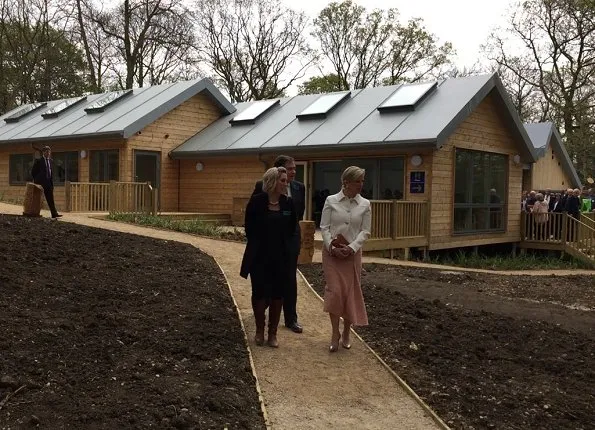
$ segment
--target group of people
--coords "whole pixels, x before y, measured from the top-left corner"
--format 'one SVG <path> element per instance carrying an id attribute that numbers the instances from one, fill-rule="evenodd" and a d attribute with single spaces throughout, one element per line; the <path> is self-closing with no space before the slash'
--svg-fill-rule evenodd
<path id="1" fill-rule="evenodd" d="M 245 212 L 245 229 L 247 240 L 240 273 L 243 278 L 250 278 L 252 289 L 252 304 L 256 328 L 254 340 L 257 345 L 279 346 L 277 334 L 281 310 L 284 314 L 285 326 L 296 333 L 303 333 L 303 328 L 298 321 L 296 308 L 297 296 L 297 262 L 300 250 L 300 231 L 299 222 L 305 213 L 305 185 L 295 180 L 296 168 L 293 157 L 281 155 L 274 161 L 274 166 L 266 171 L 261 181 L 257 182 Z M 327 195 L 322 212 L 320 226 L 323 239 L 323 267 L 326 284 L 324 299 L 324 311 L 329 312 L 331 328 L 330 352 L 337 352 L 340 346 L 347 349 L 351 348 L 350 337 L 352 325 L 368 325 L 368 320 L 361 285 L 361 264 L 362 246 L 369 236 L 371 228 L 371 209 L 369 201 L 361 196 L 366 171 L 356 166 L 350 166 L 342 173 L 339 193 Z M 266 311 L 268 307 L 268 333 L 265 341 Z M 340 330 L 340 318 L 343 318 L 343 331 Z"/>
<path id="2" fill-rule="evenodd" d="M 593 189 L 585 190 L 582 193 L 580 189 L 570 189 L 557 193 L 553 193 L 548 189 L 543 192 L 529 191 L 523 192 L 521 204 L 521 210 L 530 213 L 545 214 L 550 213 L 560 213 L 565 212 L 574 218 L 578 219 L 581 212 L 590 212 L 595 211 L 595 194 Z"/>

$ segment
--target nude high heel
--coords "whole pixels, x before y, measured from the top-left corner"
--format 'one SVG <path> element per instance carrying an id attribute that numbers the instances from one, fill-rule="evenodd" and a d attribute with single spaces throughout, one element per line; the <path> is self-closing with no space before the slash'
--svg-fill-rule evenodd
<path id="1" fill-rule="evenodd" d="M 335 342 L 335 339 L 332 339 L 331 344 L 329 348 L 329 352 L 331 353 L 339 351 L 338 350 L 339 344 L 341 336 L 341 334 L 340 333 Z"/>

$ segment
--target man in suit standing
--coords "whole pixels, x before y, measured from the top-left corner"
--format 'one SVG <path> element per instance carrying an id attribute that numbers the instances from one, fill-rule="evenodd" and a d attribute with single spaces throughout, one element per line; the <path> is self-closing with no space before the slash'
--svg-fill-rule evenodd
<path id="1" fill-rule="evenodd" d="M 297 305 L 297 280 L 295 274 L 297 270 L 297 262 L 300 250 L 301 230 L 298 222 L 303 219 L 305 208 L 305 185 L 295 180 L 296 170 L 295 160 L 291 157 L 283 155 L 279 155 L 275 160 L 274 167 L 284 167 L 287 171 L 288 183 L 287 195 L 292 198 L 296 211 L 298 223 L 292 241 L 292 247 L 293 253 L 291 257 L 291 268 L 293 275 L 291 284 L 288 286 L 286 295 L 283 302 L 283 309 L 285 326 L 296 333 L 302 333 L 303 329 L 298 321 L 296 303 Z M 262 181 L 256 182 L 253 194 L 258 194 L 263 192 L 262 185 Z"/>
<path id="2" fill-rule="evenodd" d="M 31 175 L 33 178 L 34 183 L 42 186 L 47 203 L 51 213 L 51 218 L 57 218 L 63 216 L 57 213 L 55 205 L 53 193 L 53 183 L 52 174 L 54 167 L 53 161 L 51 158 L 51 148 L 45 145 L 42 149 L 42 157 L 35 160 L 32 168 Z"/>

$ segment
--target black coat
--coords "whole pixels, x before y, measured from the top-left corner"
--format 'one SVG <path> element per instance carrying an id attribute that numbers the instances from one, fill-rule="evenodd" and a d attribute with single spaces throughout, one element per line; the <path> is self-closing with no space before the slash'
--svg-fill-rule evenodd
<path id="1" fill-rule="evenodd" d="M 572 195 L 574 196 L 568 196 L 568 197 L 565 204 L 565 209 L 568 214 L 576 218 L 578 218 L 580 211 L 581 205 L 581 201 L 579 197 Z"/>
<path id="2" fill-rule="evenodd" d="M 259 253 L 269 251 L 262 249 L 262 239 L 266 234 L 267 225 L 268 197 L 268 193 L 260 193 L 252 196 L 246 207 L 245 216 L 245 231 L 247 243 L 243 257 L 240 275 L 246 279 L 254 268 L 254 263 Z M 279 203 L 280 211 L 288 215 L 284 217 L 284 227 L 283 242 L 286 249 L 279 252 L 287 251 L 287 255 L 291 255 L 292 239 L 296 231 L 297 219 L 296 210 L 291 198 L 281 194 L 279 198 Z"/>
<path id="3" fill-rule="evenodd" d="M 53 181 L 51 175 L 48 179 L 48 174 L 47 169 L 46 160 L 43 156 L 40 158 L 35 159 L 33 166 L 32 165 L 31 175 L 33 178 L 34 183 L 40 185 L 45 188 L 48 187 L 53 187 Z M 54 171 L 54 164 L 52 159 L 49 159 L 51 173 Z"/>
<path id="4" fill-rule="evenodd" d="M 298 221 L 302 220 L 304 216 L 305 210 L 305 186 L 303 183 L 296 181 L 291 181 L 288 186 L 291 187 L 291 198 L 295 207 L 296 212 Z M 262 181 L 257 181 L 252 196 L 259 194 L 263 192 L 263 186 Z"/>

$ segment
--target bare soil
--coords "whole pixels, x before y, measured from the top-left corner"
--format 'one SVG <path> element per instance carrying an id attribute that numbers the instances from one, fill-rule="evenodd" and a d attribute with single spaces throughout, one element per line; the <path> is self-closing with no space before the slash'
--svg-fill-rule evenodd
<path id="1" fill-rule="evenodd" d="M 364 339 L 438 414 L 451 427 L 457 429 L 592 429 L 595 410 L 595 277 L 586 275 L 561 277 L 509 276 L 369 264 L 365 264 L 362 278 L 363 288 L 371 325 L 356 330 Z M 324 281 L 320 263 L 300 266 L 302 272 L 319 294 L 324 294 Z"/>
<path id="2" fill-rule="evenodd" d="M 176 428 L 180 429 L 265 428 L 244 338 L 233 302 L 223 276 L 213 259 L 190 245 L 97 229 L 49 220 L 0 215 L 0 428 L 25 428 L 32 426 L 51 428 Z"/>

